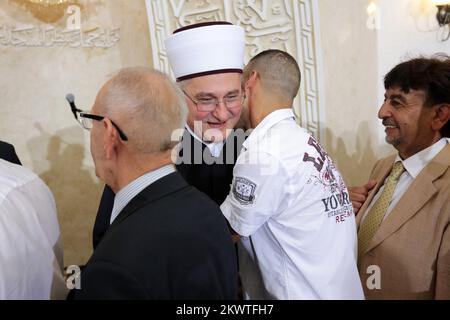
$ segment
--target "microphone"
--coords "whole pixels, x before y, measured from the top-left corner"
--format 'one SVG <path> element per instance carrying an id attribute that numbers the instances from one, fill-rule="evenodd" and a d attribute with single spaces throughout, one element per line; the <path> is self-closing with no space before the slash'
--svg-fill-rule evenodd
<path id="1" fill-rule="evenodd" d="M 66 99 L 70 105 L 72 112 L 75 118 L 78 120 L 77 111 L 81 111 L 76 107 L 75 102 L 75 98 L 73 94 L 72 93 L 68 93 L 65 98 L 67 98 Z"/>

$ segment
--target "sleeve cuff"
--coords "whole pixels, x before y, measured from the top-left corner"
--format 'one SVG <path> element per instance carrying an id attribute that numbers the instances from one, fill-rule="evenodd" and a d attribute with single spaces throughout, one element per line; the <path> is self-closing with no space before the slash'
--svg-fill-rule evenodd
<path id="1" fill-rule="evenodd" d="M 258 227 L 251 226 L 245 223 L 237 216 L 233 213 L 232 206 L 229 202 L 230 201 L 229 196 L 228 196 L 224 202 L 220 207 L 223 214 L 229 223 L 233 230 L 241 236 L 247 237 L 253 234 L 258 228 Z"/>

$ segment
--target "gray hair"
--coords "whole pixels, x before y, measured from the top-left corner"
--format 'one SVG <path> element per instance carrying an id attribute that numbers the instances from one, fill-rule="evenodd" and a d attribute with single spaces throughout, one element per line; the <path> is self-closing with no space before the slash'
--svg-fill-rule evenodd
<path id="1" fill-rule="evenodd" d="M 105 85 L 102 94 L 102 103 L 104 115 L 114 120 L 128 137 L 128 146 L 137 153 L 147 154 L 166 151 L 173 147 L 174 143 L 171 139 L 172 132 L 184 126 L 186 119 L 187 109 L 184 97 L 179 88 L 164 74 L 154 69 L 142 67 L 124 68 Z"/>
<path id="2" fill-rule="evenodd" d="M 300 86 L 301 76 L 300 70 L 296 61 L 292 56 L 285 52 L 280 50 L 271 49 L 260 53 L 251 59 L 245 68 L 244 73 L 244 78 L 245 82 L 249 78 L 250 74 L 253 70 L 259 73 L 261 84 L 266 91 L 280 95 L 284 98 L 294 99 L 298 92 Z"/>

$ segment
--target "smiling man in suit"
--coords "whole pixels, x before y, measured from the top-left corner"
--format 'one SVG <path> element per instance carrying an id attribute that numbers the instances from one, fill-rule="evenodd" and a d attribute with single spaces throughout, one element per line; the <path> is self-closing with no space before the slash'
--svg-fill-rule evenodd
<path id="1" fill-rule="evenodd" d="M 14 146 L 8 143 L 1 141 L 0 142 L 0 158 L 12 163 L 19 164 L 20 166 L 21 163 L 15 151 Z"/>
<path id="2" fill-rule="evenodd" d="M 111 225 L 81 274 L 81 289 L 75 291 L 75 299 L 234 299 L 236 294 L 237 270 L 234 258 L 234 250 L 225 221 L 218 206 L 205 195 L 187 184 L 171 162 L 172 132 L 183 124 L 186 107 L 182 93 L 165 75 L 155 70 L 144 68 L 132 68 L 123 70 L 105 84 L 99 93 L 90 114 L 79 113 L 84 128 L 91 130 L 91 151 L 95 165 L 96 173 L 116 194 L 110 219 Z"/>
<path id="3" fill-rule="evenodd" d="M 438 56 L 429 59 L 418 58 L 399 64 L 386 75 L 384 83 L 386 89 L 385 100 L 379 111 L 378 115 L 386 129 L 386 141 L 397 149 L 398 153 L 377 162 L 371 174 L 370 181 L 365 187 L 351 188 L 350 195 L 356 211 L 361 206 L 357 217 L 359 248 L 359 269 L 366 297 L 370 299 L 450 299 L 450 142 L 450 58 L 446 56 Z"/>
<path id="4" fill-rule="evenodd" d="M 188 115 L 178 152 L 175 162 L 176 168 L 187 182 L 210 197 L 213 201 L 220 205 L 229 193 L 233 172 L 234 165 L 244 140 L 244 134 L 238 131 L 231 132 L 240 118 L 242 103 L 245 97 L 241 87 L 242 73 L 244 62 L 245 37 L 243 28 L 227 22 L 219 21 L 194 24 L 175 30 L 173 34 L 167 38 L 165 43 L 169 62 L 175 75 L 178 85 L 184 92 L 184 98 L 188 107 Z M 93 244 L 94 250 L 108 228 L 114 199 L 114 192 L 106 185 L 101 199 L 93 231 Z"/>

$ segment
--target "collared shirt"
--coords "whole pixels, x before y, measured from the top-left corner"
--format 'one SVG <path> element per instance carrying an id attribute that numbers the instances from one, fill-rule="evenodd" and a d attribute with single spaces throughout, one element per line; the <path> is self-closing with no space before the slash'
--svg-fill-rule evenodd
<path id="1" fill-rule="evenodd" d="M 255 128 L 243 145 L 243 149 L 236 163 L 232 188 L 221 209 L 233 229 L 242 236 L 242 243 L 246 248 L 261 272 L 265 292 L 256 296 L 280 299 L 364 299 L 363 293 L 358 273 L 356 259 L 357 238 L 355 218 L 347 189 L 341 176 L 328 156 L 315 139 L 296 123 L 292 109 L 281 109 L 270 114 Z M 241 269 L 241 277 L 244 282 L 246 277 Z M 245 292 L 247 298 L 253 298 Z"/>
<path id="2" fill-rule="evenodd" d="M 431 146 L 404 160 L 401 159 L 399 155 L 397 155 L 395 162 L 401 161 L 405 170 L 400 177 L 393 194 L 391 202 L 383 219 L 383 221 L 388 217 L 401 198 L 414 180 L 438 153 L 443 150 L 447 143 L 450 143 L 450 139 L 446 138 L 442 138 Z M 376 194 L 365 212 L 361 222 L 364 221 L 367 215 L 382 193 L 384 189 L 384 184 Z"/>
<path id="3" fill-rule="evenodd" d="M 63 264 L 60 243 L 60 232 L 53 195 L 46 185 L 33 173 L 25 168 L 0 159 L 0 300 L 9 299 L 19 300 L 26 299 L 65 299 L 66 292 L 65 282 L 62 273 Z"/>
<path id="4" fill-rule="evenodd" d="M 212 156 L 217 158 L 218 157 L 219 157 L 224 146 L 224 141 L 209 143 L 207 143 L 198 137 L 191 128 L 187 125 L 186 126 L 186 130 L 197 140 L 203 144 L 208 147 Z"/>
<path id="5" fill-rule="evenodd" d="M 110 224 L 114 223 L 113 222 L 126 205 L 137 195 L 143 190 L 151 184 L 164 177 L 176 171 L 175 167 L 172 165 L 167 165 L 155 170 L 147 173 L 134 180 L 127 185 L 123 188 L 115 195 L 113 207 L 110 220 Z"/>

